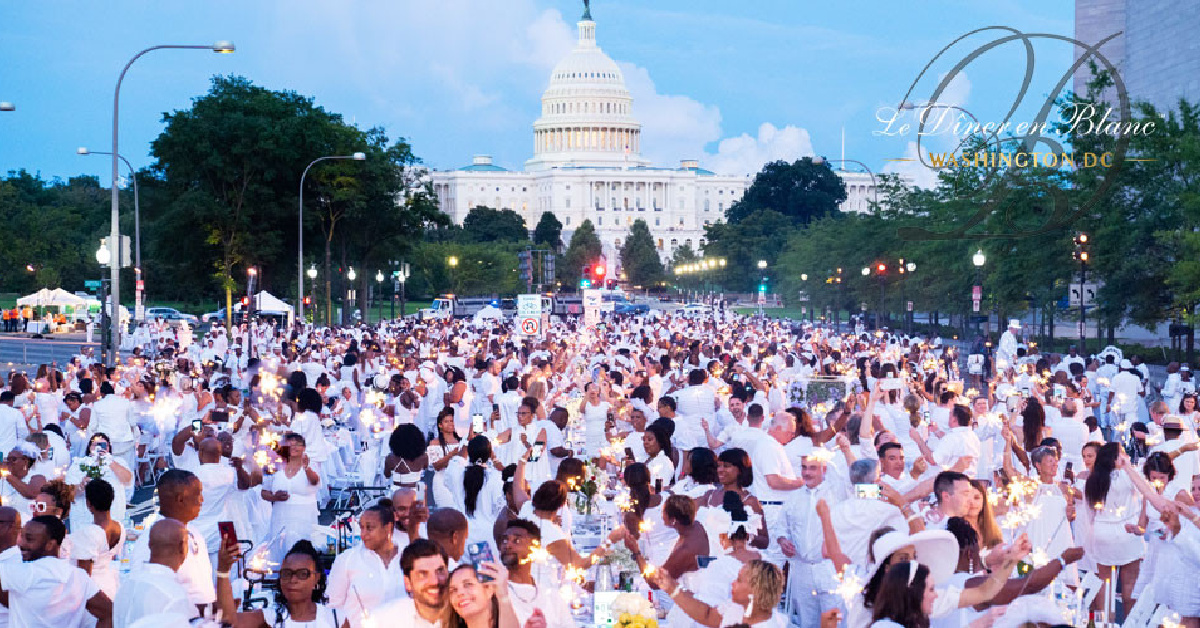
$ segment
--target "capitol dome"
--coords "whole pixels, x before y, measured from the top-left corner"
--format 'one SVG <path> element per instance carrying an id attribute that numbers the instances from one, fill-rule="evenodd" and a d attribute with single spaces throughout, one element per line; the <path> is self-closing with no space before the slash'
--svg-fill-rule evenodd
<path id="1" fill-rule="evenodd" d="M 577 23 L 579 38 L 576 47 L 556 65 L 551 74 L 549 85 L 543 94 L 541 115 L 534 123 L 534 156 L 525 164 L 528 170 L 541 170 L 559 167 L 627 167 L 648 165 L 640 156 L 640 125 L 632 115 L 632 100 L 619 67 L 597 45 L 595 37 L 596 23 L 587 14 Z"/>

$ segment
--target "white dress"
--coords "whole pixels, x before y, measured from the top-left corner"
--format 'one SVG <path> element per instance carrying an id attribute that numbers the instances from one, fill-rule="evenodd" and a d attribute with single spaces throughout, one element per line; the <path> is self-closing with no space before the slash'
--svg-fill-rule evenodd
<path id="1" fill-rule="evenodd" d="M 499 556 L 498 550 L 494 545 L 493 528 L 499 514 L 506 506 L 503 490 L 503 481 L 499 472 L 490 467 L 485 470 L 483 486 L 477 495 L 473 514 L 468 514 L 465 501 L 466 496 L 463 481 L 468 465 L 452 464 L 446 468 L 446 479 L 453 496 L 452 506 L 467 517 L 469 525 L 467 543 L 485 542 L 492 546 L 494 556 Z"/>
<path id="2" fill-rule="evenodd" d="M 1124 471 L 1112 471 L 1110 487 L 1104 505 L 1097 511 L 1092 503 L 1092 524 L 1090 532 L 1083 545 L 1086 554 L 1091 555 L 1098 565 L 1121 566 L 1142 558 L 1145 552 L 1145 542 L 1142 537 L 1130 533 L 1125 530 L 1125 524 L 1137 523 L 1141 513 L 1141 498 L 1132 482 Z"/>
<path id="3" fill-rule="evenodd" d="M 343 621 L 345 617 L 336 617 L 334 609 L 323 604 L 317 604 L 317 611 L 315 619 L 309 622 L 299 622 L 285 616 L 282 626 L 286 628 L 340 628 L 339 621 Z M 278 615 L 274 605 L 270 605 L 262 610 L 264 623 L 273 628 L 277 625 Z"/>
<path id="4" fill-rule="evenodd" d="M 113 564 L 123 548 L 125 539 L 125 531 L 122 527 L 120 538 L 114 548 L 110 547 L 106 531 L 94 523 L 88 523 L 71 532 L 70 536 L 72 543 L 70 558 L 74 561 L 91 560 L 91 577 L 99 587 L 110 599 L 114 599 L 118 589 L 119 575 Z"/>
<path id="5" fill-rule="evenodd" d="M 605 426 L 611 405 L 607 402 L 601 402 L 597 405 L 591 405 L 585 401 L 581 406 L 584 426 L 586 452 L 590 455 L 597 455 L 607 444 L 605 432 Z"/>
<path id="6" fill-rule="evenodd" d="M 284 538 L 282 552 L 286 553 L 296 541 L 311 538 L 314 526 L 318 523 L 317 486 L 309 483 L 306 473 L 301 469 L 289 479 L 284 469 L 280 469 L 264 483 L 264 488 L 269 491 L 288 491 L 289 497 L 286 501 L 272 502 L 271 520 L 268 538 L 273 539 L 281 534 Z"/>
<path id="7" fill-rule="evenodd" d="M 91 515 L 87 510 L 85 491 L 80 485 L 86 475 L 81 468 L 81 464 L 93 464 L 95 457 L 87 458 L 73 458 L 64 473 L 64 481 L 68 484 L 75 487 L 75 497 L 69 518 L 73 522 L 84 521 L 91 522 Z M 110 517 L 119 522 L 124 520 L 127 503 L 127 490 L 132 487 L 119 481 L 112 469 L 112 457 L 106 455 L 100 478 L 109 483 L 114 491 L 114 498 L 110 511 Z"/>

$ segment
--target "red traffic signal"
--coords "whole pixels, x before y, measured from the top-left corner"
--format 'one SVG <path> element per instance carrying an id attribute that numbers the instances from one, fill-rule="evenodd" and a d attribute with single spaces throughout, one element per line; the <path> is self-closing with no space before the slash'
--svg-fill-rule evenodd
<path id="1" fill-rule="evenodd" d="M 885 273 L 887 269 L 886 265 L 881 263 L 877 265 L 877 270 L 880 274 Z"/>
<path id="2" fill-rule="evenodd" d="M 597 264 L 593 270 L 594 276 L 598 279 L 603 279 L 606 273 L 606 267 L 602 264 Z"/>
<path id="3" fill-rule="evenodd" d="M 302 302 L 306 305 L 310 305 L 312 302 L 312 298 L 309 296 L 305 296 Z"/>
<path id="4" fill-rule="evenodd" d="M 249 297 L 244 295 L 241 299 L 241 303 L 242 307 L 248 307 L 250 302 Z"/>

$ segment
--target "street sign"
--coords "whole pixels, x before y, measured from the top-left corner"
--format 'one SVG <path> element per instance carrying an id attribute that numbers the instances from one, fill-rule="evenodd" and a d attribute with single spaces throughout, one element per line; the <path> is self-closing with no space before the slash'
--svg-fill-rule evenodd
<path id="1" fill-rule="evenodd" d="M 974 299 L 972 300 L 973 306 L 973 310 L 974 312 L 978 312 L 980 311 L 981 301 L 978 299 Z"/>
<path id="2" fill-rule="evenodd" d="M 100 289 L 102 281 L 100 280 L 85 280 L 85 288 L 92 290 Z"/>
<path id="3" fill-rule="evenodd" d="M 972 289 L 972 299 L 977 301 L 982 299 L 982 290 L 980 285 L 975 285 Z"/>
<path id="4" fill-rule="evenodd" d="M 600 320 L 600 314 L 603 304 L 602 291 L 595 289 L 588 289 L 583 291 L 584 321 L 586 326 L 595 326 Z"/>
<path id="5" fill-rule="evenodd" d="M 907 301 L 907 311 L 910 312 L 914 311 L 914 306 L 913 301 L 909 300 L 911 301 Z"/>
<path id="6" fill-rule="evenodd" d="M 540 318 L 521 318 L 519 322 L 521 333 L 530 336 L 534 336 L 540 334 Z"/>
<path id="7" fill-rule="evenodd" d="M 537 294 L 518 294 L 517 310 L 518 316 L 523 319 L 526 318 L 535 318 L 540 317 L 541 313 L 542 300 L 541 295 Z"/>

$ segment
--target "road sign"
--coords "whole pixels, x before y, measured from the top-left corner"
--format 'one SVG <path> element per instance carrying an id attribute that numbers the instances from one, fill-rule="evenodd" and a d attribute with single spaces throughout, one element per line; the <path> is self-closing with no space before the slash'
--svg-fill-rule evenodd
<path id="1" fill-rule="evenodd" d="M 522 333 L 529 336 L 534 336 L 540 334 L 540 318 L 535 317 L 533 318 L 521 318 L 519 323 L 521 332 Z"/>
<path id="2" fill-rule="evenodd" d="M 973 306 L 973 311 L 975 312 L 979 312 L 980 310 L 981 301 L 978 299 L 974 299 L 972 300 Z"/>
<path id="3" fill-rule="evenodd" d="M 85 288 L 93 290 L 101 288 L 102 281 L 100 280 L 85 280 Z"/>
<path id="4" fill-rule="evenodd" d="M 595 326 L 600 320 L 600 315 L 603 305 L 602 291 L 595 289 L 586 289 L 583 294 L 584 318 L 585 325 L 590 326 Z"/>
<path id="5" fill-rule="evenodd" d="M 980 285 L 975 285 L 972 289 L 972 300 L 981 300 L 982 296 L 982 290 Z"/>
<path id="6" fill-rule="evenodd" d="M 914 306 L 913 301 L 909 300 L 911 301 L 907 301 L 907 311 L 910 312 L 914 311 Z"/>
<path id="7" fill-rule="evenodd" d="M 520 294 L 518 297 L 517 309 L 518 317 L 523 319 L 541 317 L 542 297 L 538 294 Z"/>

